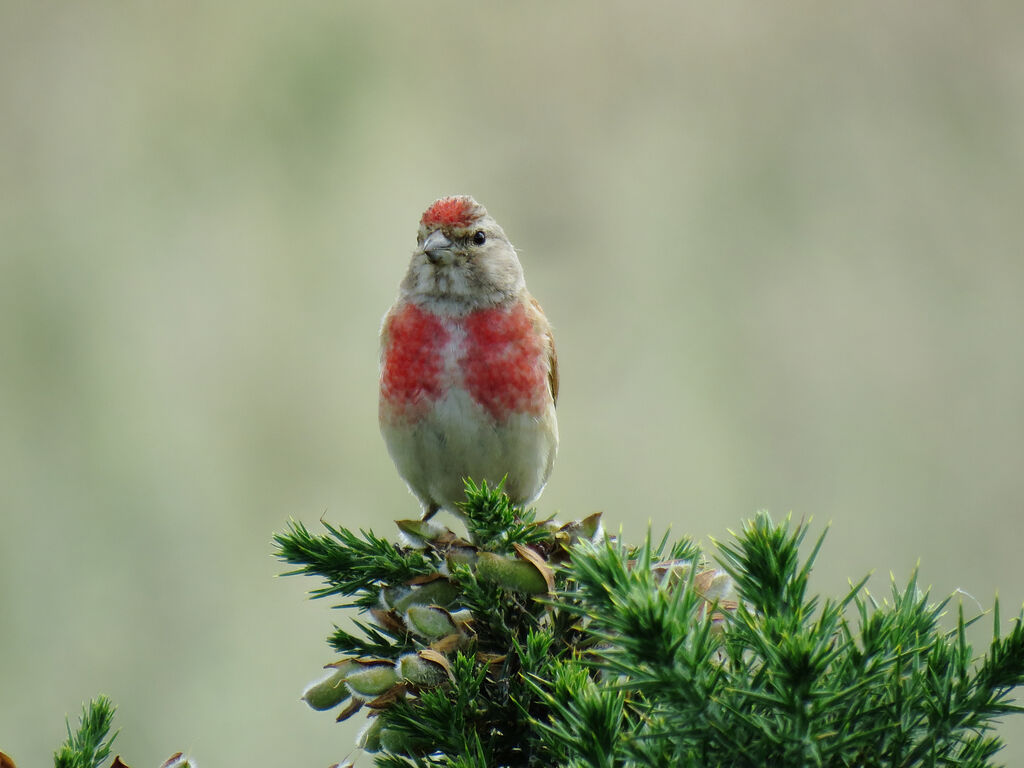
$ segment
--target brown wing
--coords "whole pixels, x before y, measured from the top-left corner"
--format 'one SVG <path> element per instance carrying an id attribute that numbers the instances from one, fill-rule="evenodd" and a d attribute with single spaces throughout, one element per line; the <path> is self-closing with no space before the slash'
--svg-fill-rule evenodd
<path id="1" fill-rule="evenodd" d="M 549 375 L 548 373 L 549 386 L 552 394 L 553 402 L 557 404 L 559 384 L 557 357 L 553 336 L 550 330 L 547 333 L 549 345 Z"/>
<path id="2" fill-rule="evenodd" d="M 535 311 L 548 343 L 548 361 L 549 365 L 548 380 L 549 386 L 552 396 L 553 402 L 557 404 L 559 385 L 559 381 L 557 355 L 553 336 L 550 325 L 547 320 L 540 305 L 535 298 L 530 297 L 530 303 Z"/>

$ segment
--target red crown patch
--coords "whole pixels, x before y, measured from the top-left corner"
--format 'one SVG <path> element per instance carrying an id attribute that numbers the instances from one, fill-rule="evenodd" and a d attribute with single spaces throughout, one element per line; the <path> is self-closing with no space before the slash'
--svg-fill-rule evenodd
<path id="1" fill-rule="evenodd" d="M 421 223 L 426 226 L 437 225 L 445 226 L 466 227 L 472 223 L 473 218 L 474 204 L 471 198 L 465 197 L 446 197 L 438 200 L 432 204 L 422 216 Z"/>

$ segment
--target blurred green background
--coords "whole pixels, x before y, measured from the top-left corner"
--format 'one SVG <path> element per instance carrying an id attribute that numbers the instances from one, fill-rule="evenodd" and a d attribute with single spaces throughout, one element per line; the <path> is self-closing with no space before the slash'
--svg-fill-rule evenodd
<path id="1" fill-rule="evenodd" d="M 167 3 L 3 3 L 0 16 L 0 746 L 24 766 L 44 765 L 82 701 L 104 691 L 120 706 L 117 749 L 131 765 L 153 765 L 182 748 L 207 765 L 326 765 L 348 754 L 356 725 L 337 726 L 297 701 L 303 686 L 331 656 L 323 640 L 340 614 L 304 598 L 313 581 L 278 578 L 269 538 L 291 516 L 395 533 L 390 521 L 418 511 L 388 459 L 376 425 L 377 329 L 412 252 L 419 213 L 438 195 L 469 192 L 486 205 L 518 245 L 531 287 L 555 325 L 562 373 L 560 458 L 539 509 L 569 517 L 604 509 L 608 525 L 637 540 L 647 529 L 722 538 L 759 507 L 832 525 L 813 583 L 832 594 L 872 569 L 876 593 L 921 562 L 921 580 L 939 595 L 961 588 L 988 606 L 999 590 L 1007 618 L 1024 602 L 1024 301 L 1024 5 L 1017 3 L 549 3 Z M 1007 764 L 1024 763 L 1024 723 L 1009 723 Z"/>

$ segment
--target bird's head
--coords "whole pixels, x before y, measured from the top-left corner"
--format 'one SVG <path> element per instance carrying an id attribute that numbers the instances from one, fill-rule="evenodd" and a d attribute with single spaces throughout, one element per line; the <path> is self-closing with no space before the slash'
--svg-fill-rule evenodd
<path id="1" fill-rule="evenodd" d="M 459 313 L 510 302 L 516 298 L 525 287 L 523 272 L 515 251 L 502 229 L 479 203 L 469 196 L 444 197 L 434 202 L 421 217 L 416 248 L 402 286 L 403 292 L 412 299 L 433 304 L 439 308 Z"/>

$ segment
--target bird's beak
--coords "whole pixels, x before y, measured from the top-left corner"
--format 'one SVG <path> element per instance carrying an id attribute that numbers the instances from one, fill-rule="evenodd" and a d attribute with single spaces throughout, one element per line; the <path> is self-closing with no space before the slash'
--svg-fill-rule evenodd
<path id="1" fill-rule="evenodd" d="M 422 249 L 430 262 L 435 265 L 439 263 L 450 259 L 451 251 L 453 244 L 444 234 L 441 230 L 435 230 L 428 235 L 423 244 Z"/>

